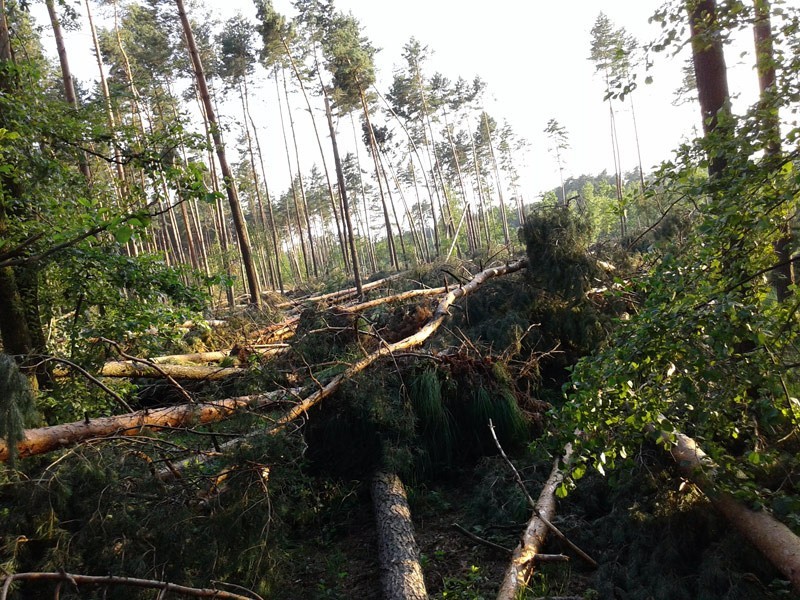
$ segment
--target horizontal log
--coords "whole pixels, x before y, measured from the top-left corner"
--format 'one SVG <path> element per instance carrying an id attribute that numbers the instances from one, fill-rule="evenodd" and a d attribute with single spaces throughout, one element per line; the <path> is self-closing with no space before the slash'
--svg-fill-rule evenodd
<path id="1" fill-rule="evenodd" d="M 280 390 L 267 393 L 226 399 L 207 403 L 181 405 L 156 409 L 140 411 L 119 415 L 25 430 L 23 440 L 16 444 L 17 455 L 21 458 L 42 454 L 70 446 L 89 439 L 106 437 L 114 435 L 136 435 L 147 429 L 172 428 L 202 425 L 223 420 L 238 412 L 259 409 L 281 402 L 299 390 Z M 9 460 L 9 448 L 4 440 L 0 440 L 0 463 Z"/>
<path id="2" fill-rule="evenodd" d="M 294 307 L 304 303 L 336 301 L 352 297 L 358 294 L 357 288 L 351 287 L 340 291 L 317 295 L 284 302 L 275 306 L 280 309 Z M 361 285 L 363 292 L 378 288 L 389 282 L 404 276 L 407 273 L 400 273 L 372 282 Z"/>
<path id="3" fill-rule="evenodd" d="M 171 364 L 190 364 L 188 365 L 198 364 L 220 362 L 228 358 L 235 357 L 232 353 L 236 351 L 233 349 L 226 350 L 184 354 L 166 355 L 155 357 L 148 359 L 152 363 L 160 365 Z M 262 357 L 267 357 L 279 354 L 289 348 L 288 344 L 279 343 L 245 347 L 245 350 L 250 351 Z"/>
<path id="4" fill-rule="evenodd" d="M 112 361 L 104 364 L 99 375 L 103 377 L 124 378 L 138 377 L 149 378 L 163 378 L 167 376 L 177 379 L 186 380 L 219 380 L 245 373 L 247 369 L 232 367 L 223 368 L 219 367 L 180 365 L 150 365 L 126 361 Z"/>

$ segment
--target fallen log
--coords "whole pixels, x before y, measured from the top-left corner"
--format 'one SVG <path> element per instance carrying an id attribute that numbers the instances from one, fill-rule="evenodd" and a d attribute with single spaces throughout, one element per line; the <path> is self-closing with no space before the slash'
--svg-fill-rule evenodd
<path id="1" fill-rule="evenodd" d="M 306 303 L 315 302 L 323 302 L 343 300 L 358 295 L 358 290 L 354 286 L 340 291 L 317 295 L 283 302 L 275 306 L 279 309 L 290 308 Z M 405 273 L 398 273 L 380 280 L 362 285 L 362 291 L 366 292 L 373 289 L 378 288 L 393 280 L 397 279 L 407 274 Z"/>
<path id="2" fill-rule="evenodd" d="M 159 356 L 150 358 L 149 362 L 160 365 L 170 364 L 177 365 L 192 365 L 214 363 L 220 362 L 228 358 L 235 357 L 235 349 L 226 349 L 228 350 Z M 263 357 L 273 356 L 285 351 L 289 347 L 288 344 L 282 344 L 268 344 L 252 346 L 248 346 L 246 350 Z"/>
<path id="3" fill-rule="evenodd" d="M 225 367 L 178 365 L 150 365 L 128 361 L 112 361 L 104 364 L 99 375 L 103 377 L 120 378 L 140 377 L 145 378 L 162 378 L 171 377 L 175 379 L 190 380 L 219 380 L 245 373 L 247 369 L 232 367 Z"/>
<path id="4" fill-rule="evenodd" d="M 764 510 L 754 511 L 744 506 L 729 493 L 719 490 L 714 481 L 717 467 L 693 439 L 679 432 L 671 434 L 660 432 L 658 436 L 662 442 L 670 448 L 670 453 L 678 465 L 681 474 L 693 483 L 704 493 L 711 503 L 730 523 L 736 530 L 767 558 L 791 583 L 796 592 L 800 592 L 800 538 L 785 525 Z"/>
<path id="5" fill-rule="evenodd" d="M 513 600 L 518 597 L 519 592 L 526 587 L 535 567 L 537 555 L 544 544 L 548 532 L 553 527 L 550 523 L 555 515 L 556 504 L 555 491 L 563 480 L 564 474 L 559 467 L 560 461 L 557 457 L 550 475 L 537 499 L 533 513 L 520 542 L 514 550 L 502 583 L 497 595 L 497 600 Z M 568 447 L 564 460 L 568 460 L 570 451 Z"/>
<path id="6" fill-rule="evenodd" d="M 0 580 L 3 584 L 0 594 L 0 600 L 7 600 L 9 590 L 14 581 L 53 581 L 61 583 L 68 583 L 76 587 L 80 585 L 95 586 L 125 586 L 160 590 L 159 599 L 169 592 L 186 596 L 224 600 L 248 600 L 261 599 L 257 594 L 251 592 L 246 596 L 218 589 L 196 588 L 179 585 L 163 581 L 114 576 L 92 576 L 66 573 L 67 572 L 29 572 L 0 576 Z M 58 598 L 58 592 L 54 597 Z"/>
<path id="7" fill-rule="evenodd" d="M 341 312 L 352 313 L 360 312 L 384 304 L 404 301 L 410 299 L 422 296 L 436 295 L 448 292 L 456 287 L 455 284 L 447 287 L 443 287 L 411 290 L 404 292 L 371 300 L 348 306 L 341 306 L 337 309 Z"/>
<path id="8" fill-rule="evenodd" d="M 427 600 L 427 594 L 419 559 L 419 552 L 416 544 L 410 510 L 403 484 L 396 474 L 379 472 L 374 475 L 372 483 L 372 494 L 378 542 L 378 552 L 384 600 Z"/>
<path id="9" fill-rule="evenodd" d="M 442 299 L 433 315 L 419 331 L 397 342 L 385 344 L 375 351 L 358 360 L 322 387 L 299 402 L 276 422 L 266 433 L 272 434 L 282 431 L 290 424 L 324 399 L 336 392 L 341 385 L 381 358 L 392 355 L 395 351 L 404 350 L 422 344 L 440 327 L 449 314 L 449 309 L 455 301 L 472 293 L 489 279 L 518 271 L 526 267 L 528 263 L 527 258 L 513 263 L 486 269 L 478 274 L 468 283 L 451 291 Z M 168 469 L 160 471 L 158 475 L 161 480 L 171 480 L 188 465 L 204 461 L 207 457 L 197 457 L 176 462 Z M 248 436 L 220 444 L 221 451 L 233 448 L 247 440 Z M 262 430 L 249 435 L 263 435 Z"/>
<path id="10" fill-rule="evenodd" d="M 299 390 L 279 390 L 274 392 L 226 399 L 208 403 L 186 404 L 156 409 L 139 411 L 125 414 L 57 425 L 41 428 L 25 430 L 23 440 L 16 444 L 17 457 L 23 458 L 42 454 L 70 446 L 85 440 L 116 435 L 135 435 L 141 433 L 143 429 L 152 429 L 194 426 L 220 421 L 246 409 L 261 409 L 284 401 Z M 9 449 L 4 439 L 0 441 L 0 463 L 9 460 Z"/>

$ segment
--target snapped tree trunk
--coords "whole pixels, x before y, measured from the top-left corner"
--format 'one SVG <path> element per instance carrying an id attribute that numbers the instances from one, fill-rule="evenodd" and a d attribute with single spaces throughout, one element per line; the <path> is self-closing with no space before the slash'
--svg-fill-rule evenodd
<path id="1" fill-rule="evenodd" d="M 119 435 L 123 436 L 140 434 L 144 429 L 153 429 L 195 426 L 221 421 L 245 410 L 261 409 L 283 401 L 294 391 L 288 390 L 280 390 L 269 393 L 226 399 L 208 403 L 179 405 L 152 410 L 145 410 L 119 415 L 69 423 L 34 429 L 25 430 L 23 440 L 17 443 L 17 457 L 24 458 L 54 451 L 90 439 Z M 9 450 L 5 440 L 0 440 L 0 463 L 9 460 Z"/>
<path id="2" fill-rule="evenodd" d="M 526 586 L 534 570 L 536 558 L 544 544 L 549 528 L 548 524 L 555 516 L 556 503 L 555 492 L 563 480 L 564 474 L 559 467 L 559 461 L 557 457 L 550 475 L 544 486 L 536 503 L 535 509 L 520 542 L 513 552 L 512 558 L 497 596 L 497 600 L 514 600 Z"/>
<path id="3" fill-rule="evenodd" d="M 372 495 L 378 541 L 378 550 L 383 596 L 384 600 L 424 600 L 428 598 L 419 559 L 419 552 L 416 544 L 410 510 L 403 484 L 396 474 L 379 472 L 374 475 L 372 482 Z"/>
<path id="4" fill-rule="evenodd" d="M 748 508 L 730 494 L 719 490 L 715 484 L 714 477 L 716 466 L 693 439 L 679 432 L 670 435 L 663 431 L 659 436 L 661 442 L 669 446 L 671 455 L 678 465 L 682 475 L 695 484 L 706 495 L 713 505 L 729 522 L 736 530 L 767 558 L 791 583 L 796 592 L 800 592 L 800 538 L 792 532 L 789 528 L 765 511 L 755 511 Z"/>

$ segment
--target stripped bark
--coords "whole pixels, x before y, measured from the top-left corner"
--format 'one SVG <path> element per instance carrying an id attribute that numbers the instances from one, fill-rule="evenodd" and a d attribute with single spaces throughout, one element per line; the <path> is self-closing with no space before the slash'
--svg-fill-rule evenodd
<path id="1" fill-rule="evenodd" d="M 103 377 L 125 378 L 134 377 L 157 378 L 170 377 L 183 380 L 201 380 L 206 381 L 219 380 L 245 373 L 246 369 L 234 367 L 221 368 L 212 366 L 166 365 L 153 366 L 145 364 L 140 364 L 129 361 L 112 361 L 104 364 L 100 372 Z"/>
<path id="2" fill-rule="evenodd" d="M 170 592 L 178 595 L 225 600 L 253 600 L 261 597 L 251 592 L 246 596 L 217 589 L 199 588 L 194 588 L 161 581 L 113 576 L 92 576 L 67 573 L 61 570 L 60 572 L 34 572 L 18 573 L 0 577 L 3 586 L 0 592 L 0 600 L 6 600 L 11 586 L 14 581 L 43 581 L 66 582 L 71 584 L 77 588 L 79 585 L 96 586 L 125 586 L 161 590 L 159 598 Z"/>
<path id="3" fill-rule="evenodd" d="M 564 474 L 559 467 L 560 460 L 556 459 L 550 475 L 537 499 L 533 515 L 528 524 L 520 542 L 512 554 L 512 558 L 497 596 L 497 600 L 513 600 L 518 597 L 518 593 L 526 587 L 535 567 L 535 558 L 544 544 L 547 534 L 552 529 L 550 523 L 555 515 L 556 502 L 555 495 L 556 490 L 563 480 Z"/>
<path id="4" fill-rule="evenodd" d="M 399 351 L 420 345 L 438 330 L 449 314 L 449 308 L 455 301 L 472 293 L 489 279 L 515 272 L 527 267 L 527 258 L 513 263 L 486 269 L 478 274 L 468 283 L 451 291 L 442 299 L 433 315 L 424 326 L 414 334 L 394 343 L 386 343 L 380 348 L 357 361 L 322 387 L 299 402 L 273 425 L 266 433 L 273 434 L 282 431 L 291 423 L 308 412 L 313 407 L 337 391 L 345 381 L 349 380 L 378 360 Z M 158 476 L 163 480 L 169 480 L 187 466 L 202 461 L 204 457 L 188 459 L 174 463 L 171 469 L 160 472 Z M 222 451 L 233 448 L 247 440 L 249 435 L 220 445 Z M 266 432 L 259 431 L 250 435 L 261 435 Z"/>
<path id="5" fill-rule="evenodd" d="M 372 494 L 378 540 L 378 552 L 384 600 L 427 600 L 427 594 L 419 559 L 419 552 L 415 539 L 410 510 L 403 483 L 395 473 L 376 472 L 372 482 Z"/>
<path id="6" fill-rule="evenodd" d="M 764 510 L 756 511 L 747 508 L 730 494 L 717 488 L 714 480 L 717 467 L 693 439 L 677 431 L 671 435 L 663 431 L 659 435 L 661 441 L 670 447 L 670 453 L 678 465 L 682 475 L 695 484 L 708 498 L 712 504 L 730 523 L 735 529 L 757 549 L 790 581 L 795 591 L 800 593 L 800 538 L 786 526 Z"/>
<path id="7" fill-rule="evenodd" d="M 165 428 L 196 426 L 221 421 L 245 410 L 261 409 L 285 402 L 287 397 L 299 390 L 279 390 L 267 393 L 226 399 L 207 403 L 193 404 L 185 404 L 157 409 L 145 410 L 108 417 L 25 430 L 23 440 L 17 443 L 17 457 L 23 458 L 46 453 L 73 445 L 89 439 L 113 436 L 139 435 L 145 429 L 155 430 Z M 9 449 L 4 439 L 0 441 L 0 463 L 9 460 Z"/>

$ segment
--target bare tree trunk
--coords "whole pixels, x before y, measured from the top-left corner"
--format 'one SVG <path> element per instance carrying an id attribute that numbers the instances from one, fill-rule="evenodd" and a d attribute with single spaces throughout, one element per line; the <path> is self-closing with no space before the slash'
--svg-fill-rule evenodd
<path id="1" fill-rule="evenodd" d="M 372 482 L 372 494 L 378 540 L 378 551 L 384 600 L 427 600 L 427 593 L 419 560 L 419 552 L 415 541 L 413 525 L 404 486 L 396 474 L 379 472 L 374 475 Z"/>
<path id="2" fill-rule="evenodd" d="M 327 163 L 316 121 L 304 83 L 291 52 L 289 45 L 283 37 L 282 41 L 285 51 L 301 90 L 310 116 L 318 147 L 326 180 L 331 206 L 335 221 L 341 252 L 345 267 L 345 271 L 349 270 L 348 254 L 336 204 L 336 201 Z M 327 93 L 324 86 L 320 81 L 325 100 L 327 101 Z M 318 63 L 316 67 L 321 79 Z"/>
<path id="3" fill-rule="evenodd" d="M 234 177 L 227 160 L 214 109 L 210 97 L 202 64 L 188 17 L 185 9 L 183 0 L 176 0 L 177 6 L 189 52 L 194 69 L 197 86 L 205 107 L 205 111 L 209 122 L 231 210 L 239 244 L 239 248 L 248 283 L 249 303 L 256 306 L 260 305 L 261 299 L 260 290 L 244 216 L 240 205 Z"/>
<path id="4" fill-rule="evenodd" d="M 774 105 L 776 74 L 769 0 L 754 0 L 755 22 L 753 27 L 760 95 L 759 109 L 761 113 L 762 129 L 762 141 L 766 160 L 773 161 L 782 154 L 781 144 L 780 121 L 778 111 Z M 783 216 L 783 222 L 779 224 L 781 235 L 774 245 L 777 261 L 781 266 L 776 269 L 774 275 L 774 285 L 778 300 L 783 302 L 791 296 L 790 286 L 796 282 L 791 258 L 793 238 L 789 216 Z"/>
<path id="5" fill-rule="evenodd" d="M 75 92 L 65 44 L 61 27 L 55 8 L 54 0 L 45 0 L 46 5 L 51 23 L 57 48 L 60 64 L 66 101 L 77 111 L 78 105 L 77 98 Z M 85 153 L 81 152 L 79 159 L 79 167 L 82 174 L 87 181 L 91 181 L 91 175 Z"/>
<path id="6" fill-rule="evenodd" d="M 105 102 L 107 121 L 111 134 L 114 134 L 116 127 L 115 118 L 109 90 L 103 67 L 102 58 L 89 0 L 85 0 L 88 21 L 92 38 L 94 50 L 98 67 L 100 86 L 103 96 Z M 120 154 L 118 145 L 112 140 L 111 144 L 114 155 L 115 167 L 118 180 L 117 189 L 120 190 L 120 202 L 124 198 L 125 194 L 122 190 L 124 190 L 126 177 Z"/>
<path id="7" fill-rule="evenodd" d="M 274 70 L 274 77 L 278 101 L 279 113 L 284 144 L 285 153 L 291 181 L 291 192 L 294 203 L 296 223 L 300 238 L 306 276 L 310 276 L 311 270 L 309 266 L 304 233 L 301 222 L 298 197 L 291 161 L 291 156 L 289 151 L 288 138 L 285 126 L 285 122 L 282 105 L 280 85 L 278 78 L 277 66 Z"/>
<path id="8" fill-rule="evenodd" d="M 334 157 L 334 160 L 340 196 L 342 200 L 342 206 L 351 258 L 351 262 L 353 269 L 356 290 L 359 296 L 363 295 L 362 283 L 358 258 L 356 250 L 353 224 L 351 218 L 349 204 L 343 171 L 338 149 L 337 138 L 333 122 L 328 96 L 325 94 L 324 100 L 327 120 L 328 122 Z"/>
<path id="9" fill-rule="evenodd" d="M 400 267 L 393 238 L 390 219 L 381 181 L 381 171 L 379 163 L 378 149 L 369 115 L 369 111 L 364 91 L 359 88 L 362 107 L 368 132 L 371 154 L 373 159 L 376 179 L 383 210 L 385 227 L 389 251 L 390 263 L 399 271 Z"/>
<path id="10" fill-rule="evenodd" d="M 360 144 L 355 123 L 355 120 L 351 112 L 350 117 L 351 127 L 353 134 L 355 152 L 362 203 L 364 213 L 365 229 L 365 236 L 367 243 L 368 255 L 370 259 L 370 264 L 372 272 L 377 272 L 377 261 L 375 249 L 370 230 L 370 215 L 362 173 L 359 148 Z"/>
<path id="11" fill-rule="evenodd" d="M 498 195 L 504 239 L 504 243 L 511 249 L 512 249 L 507 215 L 498 164 L 493 145 L 491 132 L 489 126 L 487 113 L 483 110 L 483 121 L 486 132 L 486 138 L 489 148 L 492 161 Z"/>
<path id="12" fill-rule="evenodd" d="M 308 238 L 313 270 L 316 279 L 319 275 L 319 269 L 316 249 L 310 221 L 310 212 L 304 185 L 304 181 L 302 173 L 302 167 L 300 161 L 299 147 L 297 142 L 296 131 L 293 115 L 291 109 L 285 70 L 282 71 L 284 92 L 290 128 L 292 135 L 297 173 L 301 202 Z"/>
<path id="13" fill-rule="evenodd" d="M 718 128 L 720 111 L 728 111 L 730 101 L 727 78 L 727 73 L 722 40 L 717 19 L 715 0 L 687 0 L 687 8 L 691 33 L 692 54 L 704 132 L 708 136 Z M 714 178 L 722 174 L 727 164 L 727 158 L 720 152 L 709 157 L 709 177 Z"/>

